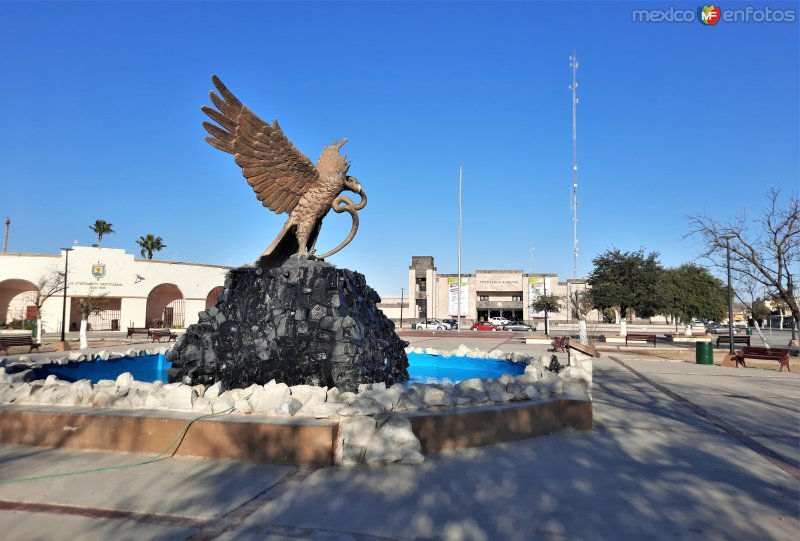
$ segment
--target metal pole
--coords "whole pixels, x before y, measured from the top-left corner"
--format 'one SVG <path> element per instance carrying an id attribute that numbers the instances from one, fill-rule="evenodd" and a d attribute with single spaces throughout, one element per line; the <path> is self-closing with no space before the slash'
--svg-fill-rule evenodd
<path id="1" fill-rule="evenodd" d="M 549 336 L 548 323 L 548 313 L 547 306 L 545 303 L 545 336 Z M 546 277 L 542 274 L 543 280 L 543 294 L 546 300 L 547 295 L 546 286 Z"/>
<path id="2" fill-rule="evenodd" d="M 66 323 L 65 319 L 66 315 L 66 305 L 68 277 L 68 255 L 72 248 L 62 248 L 65 252 L 65 261 L 64 284 L 63 294 L 62 311 L 62 319 L 61 342 L 65 342 L 65 333 Z"/>
<path id="3" fill-rule="evenodd" d="M 578 182 L 577 177 L 577 172 L 578 168 L 577 161 L 577 106 L 578 102 L 577 93 L 577 89 L 578 85 L 576 77 L 576 71 L 578 67 L 576 52 L 573 51 L 570 65 L 572 69 L 572 83 L 571 87 L 572 93 L 573 117 L 572 125 L 573 131 L 573 183 L 571 197 L 571 207 L 573 211 L 573 279 L 577 278 L 578 237 L 577 234 L 577 208 L 578 204 L 577 195 Z"/>
<path id="4" fill-rule="evenodd" d="M 730 237 L 726 237 L 727 263 L 727 274 L 728 296 L 729 333 L 729 354 L 734 355 L 733 328 L 733 309 L 732 304 L 733 296 L 732 298 L 731 277 L 730 252 Z"/>
<path id="5" fill-rule="evenodd" d="M 436 297 L 436 292 L 437 280 L 432 270 L 432 279 L 431 300 L 432 304 L 431 308 L 433 315 L 434 320 L 437 318 Z"/>
<path id="6" fill-rule="evenodd" d="M 462 191 L 463 169 L 463 162 L 460 162 L 459 167 L 459 216 L 458 239 L 458 283 L 457 292 L 458 296 L 457 323 L 457 330 L 461 330 L 461 289 L 462 285 L 461 270 L 462 248 Z"/>
<path id="7" fill-rule="evenodd" d="M 401 296 L 400 317 L 400 327 L 402 330 L 403 324 L 403 315 L 404 295 L 404 288 L 401 288 Z"/>

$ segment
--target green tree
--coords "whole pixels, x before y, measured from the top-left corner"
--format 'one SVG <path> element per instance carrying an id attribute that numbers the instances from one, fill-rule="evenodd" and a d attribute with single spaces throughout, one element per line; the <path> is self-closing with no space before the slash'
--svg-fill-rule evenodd
<path id="1" fill-rule="evenodd" d="M 97 246 L 99 247 L 101 246 L 102 238 L 105 235 L 113 233 L 112 225 L 104 220 L 98 219 L 93 225 L 89 227 L 94 233 L 98 235 L 98 239 Z"/>
<path id="2" fill-rule="evenodd" d="M 80 348 L 84 349 L 88 347 L 88 340 L 87 333 L 89 316 L 93 314 L 98 314 L 108 308 L 108 300 L 104 294 L 97 296 L 89 295 L 78 300 L 79 310 L 81 315 L 80 340 Z"/>
<path id="3" fill-rule="evenodd" d="M 588 283 L 591 288 L 589 292 L 592 305 L 602 311 L 611 308 L 619 308 L 621 318 L 626 318 L 629 309 L 633 309 L 639 317 L 649 317 L 662 311 L 662 296 L 659 291 L 663 269 L 658 260 L 658 252 L 652 252 L 646 256 L 643 249 L 633 252 L 623 252 L 613 248 L 593 258 L 594 267 L 588 278 Z"/>
<path id="4" fill-rule="evenodd" d="M 720 321 L 727 316 L 727 287 L 717 278 L 711 275 L 706 268 L 693 264 L 685 264 L 675 268 L 666 269 L 662 272 L 660 290 L 662 298 L 663 313 L 667 314 L 682 322 L 687 323 L 696 318 L 703 318 Z"/>
<path id="5" fill-rule="evenodd" d="M 106 297 L 106 293 L 98 296 L 88 296 L 78 299 L 78 306 L 82 320 L 87 320 L 90 315 L 99 313 L 107 309 L 109 301 Z"/>
<path id="6" fill-rule="evenodd" d="M 167 245 L 163 243 L 163 239 L 161 237 L 157 237 L 149 233 L 145 236 L 141 236 L 136 242 L 141 247 L 141 255 L 152 261 L 153 253 L 167 247 Z"/>
<path id="7" fill-rule="evenodd" d="M 753 302 L 751 310 L 752 310 L 751 317 L 760 324 L 766 319 L 770 316 L 771 312 L 770 307 L 762 300 Z"/>
<path id="8" fill-rule="evenodd" d="M 564 302 L 564 297 L 560 295 L 550 294 L 542 294 L 530 304 L 530 307 L 533 312 L 557 313 L 561 311 L 563 300 Z"/>
<path id="9" fill-rule="evenodd" d="M 530 304 L 531 311 L 536 312 L 544 312 L 545 316 L 545 335 L 549 334 L 548 323 L 548 313 L 557 313 L 561 311 L 561 304 L 564 300 L 563 296 L 552 294 L 541 294 L 534 300 Z"/>

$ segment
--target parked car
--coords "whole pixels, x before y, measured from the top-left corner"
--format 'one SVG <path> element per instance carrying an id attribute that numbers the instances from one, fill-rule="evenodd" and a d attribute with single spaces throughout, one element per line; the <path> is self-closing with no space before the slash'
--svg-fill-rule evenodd
<path id="1" fill-rule="evenodd" d="M 492 323 L 488 321 L 478 321 L 473 324 L 470 328 L 470 330 L 475 331 L 497 331 L 499 328 Z"/>
<path id="2" fill-rule="evenodd" d="M 510 321 L 510 322 L 502 326 L 502 330 L 514 331 L 518 331 L 531 332 L 537 330 L 536 323 L 532 326 L 521 321 Z"/>
<path id="3" fill-rule="evenodd" d="M 454 319 L 445 319 L 441 321 L 447 325 L 449 330 L 454 330 L 458 328 L 458 321 Z"/>
<path id="4" fill-rule="evenodd" d="M 726 334 L 730 331 L 728 325 L 723 325 L 719 323 L 715 322 L 709 322 L 706 328 L 707 332 L 715 334 Z M 739 330 L 734 325 L 733 330 L 733 334 L 738 334 Z"/>
<path id="5" fill-rule="evenodd" d="M 510 322 L 507 318 L 501 317 L 491 317 L 487 320 L 496 326 L 500 327 Z"/>
<path id="6" fill-rule="evenodd" d="M 416 324 L 416 329 L 439 330 L 446 330 L 447 326 L 443 322 L 436 320 L 426 320 Z"/>

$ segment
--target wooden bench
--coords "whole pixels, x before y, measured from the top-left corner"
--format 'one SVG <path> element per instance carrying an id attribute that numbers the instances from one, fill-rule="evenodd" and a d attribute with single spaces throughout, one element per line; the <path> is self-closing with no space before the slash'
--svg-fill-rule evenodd
<path id="1" fill-rule="evenodd" d="M 751 343 L 751 336 L 745 335 L 741 336 L 733 335 L 733 344 L 744 344 L 749 347 Z M 718 347 L 722 344 L 730 344 L 730 335 L 721 335 L 717 337 L 716 344 Z"/>
<path id="2" fill-rule="evenodd" d="M 790 371 L 789 362 L 789 350 L 782 348 L 750 347 L 745 347 L 741 350 L 736 350 L 736 367 L 740 364 L 746 368 L 745 359 L 766 360 L 774 360 L 780 363 L 780 372 L 784 366 Z"/>
<path id="3" fill-rule="evenodd" d="M 146 334 L 149 339 L 151 334 L 149 328 L 143 328 L 127 327 L 127 334 L 126 338 L 132 338 L 136 334 Z"/>
<path id="4" fill-rule="evenodd" d="M 0 351 L 5 351 L 8 355 L 8 348 L 14 346 L 29 346 L 29 353 L 40 347 L 39 343 L 34 342 L 32 335 L 4 335 L 0 337 Z"/>
<path id="5" fill-rule="evenodd" d="M 631 340 L 648 342 L 652 342 L 654 347 L 656 346 L 656 341 L 657 335 L 653 334 L 633 333 L 628 333 L 625 338 L 625 345 L 628 346 L 628 341 Z"/>
<path id="6" fill-rule="evenodd" d="M 553 353 L 554 352 L 566 352 L 566 348 L 569 343 L 569 336 L 555 336 L 551 343 Z"/>
<path id="7" fill-rule="evenodd" d="M 153 342 L 161 342 L 161 338 L 165 338 L 169 341 L 175 341 L 177 338 L 177 334 L 173 332 L 169 329 L 150 329 L 149 336 Z"/>

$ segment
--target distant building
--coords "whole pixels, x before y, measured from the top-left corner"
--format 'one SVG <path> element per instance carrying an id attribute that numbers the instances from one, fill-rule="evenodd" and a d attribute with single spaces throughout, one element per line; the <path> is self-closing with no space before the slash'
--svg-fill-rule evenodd
<path id="1" fill-rule="evenodd" d="M 214 305 L 222 291 L 225 277 L 229 267 L 188 263 L 141 260 L 121 249 L 74 246 L 69 255 L 66 313 L 67 330 L 80 328 L 79 299 L 89 296 L 103 296 L 108 300 L 106 309 L 88 318 L 92 330 L 123 330 L 128 326 L 159 326 L 183 328 L 197 321 L 199 312 Z M 67 253 L 63 251 L 59 254 L 26 254 L 0 253 L 0 322 L 35 319 L 35 297 L 39 280 L 53 272 L 64 272 Z M 46 301 L 42 308 L 43 328 L 44 332 L 60 332 L 62 325 L 63 293 L 59 293 Z"/>
<path id="2" fill-rule="evenodd" d="M 574 292 L 584 292 L 588 287 L 585 279 L 567 280 L 559 283 L 557 273 L 526 273 L 521 269 L 505 270 L 477 270 L 473 273 L 462 273 L 460 312 L 462 318 L 469 322 L 497 316 L 513 320 L 535 320 L 544 319 L 544 312 L 532 312 L 529 307 L 536 297 L 544 293 L 564 296 L 563 310 L 557 314 L 549 314 L 550 318 L 563 320 L 578 319 L 574 309 Z M 427 318 L 444 319 L 457 319 L 459 312 L 458 274 L 438 274 L 433 256 L 413 256 L 409 268 L 408 286 L 403 296 L 383 298 L 379 306 L 389 318 L 400 321 L 401 304 L 404 321 L 414 321 Z M 589 317 L 593 319 L 598 318 L 595 310 Z"/>

